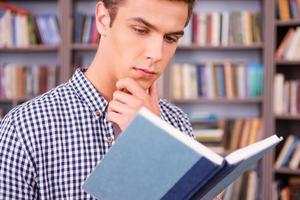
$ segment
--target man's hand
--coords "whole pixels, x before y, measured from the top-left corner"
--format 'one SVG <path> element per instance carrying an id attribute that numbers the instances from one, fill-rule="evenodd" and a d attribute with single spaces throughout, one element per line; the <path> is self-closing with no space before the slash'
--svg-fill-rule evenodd
<path id="1" fill-rule="evenodd" d="M 145 107 L 151 111 L 158 116 L 160 116 L 160 111 L 159 104 L 157 87 L 155 82 L 149 89 L 149 93 L 142 88 L 136 81 L 130 78 L 126 78 L 120 80 L 116 83 L 117 89 L 113 94 L 113 99 L 109 102 L 107 119 L 115 124 L 123 131 L 127 127 L 134 117 L 135 115 L 141 107 Z"/>

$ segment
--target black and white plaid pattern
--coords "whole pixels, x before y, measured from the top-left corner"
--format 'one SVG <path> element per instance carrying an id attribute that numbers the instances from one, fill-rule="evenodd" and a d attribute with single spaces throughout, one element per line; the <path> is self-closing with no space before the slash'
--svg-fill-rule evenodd
<path id="1" fill-rule="evenodd" d="M 61 199 L 65 200 L 70 199 L 93 199 L 81 189 L 81 185 L 92 170 L 108 151 L 113 143 L 109 143 L 109 137 L 114 139 L 113 128 L 111 123 L 106 120 L 106 109 L 108 102 L 103 98 L 86 78 L 81 70 L 78 69 L 69 81 L 46 93 L 13 109 L 1 122 L 0 131 L 0 199 L 39 199 L 44 200 Z M 192 129 L 190 124 L 186 116 L 181 110 L 162 99 L 160 102 L 161 113 L 161 117 L 166 121 L 188 135 L 193 136 Z"/>

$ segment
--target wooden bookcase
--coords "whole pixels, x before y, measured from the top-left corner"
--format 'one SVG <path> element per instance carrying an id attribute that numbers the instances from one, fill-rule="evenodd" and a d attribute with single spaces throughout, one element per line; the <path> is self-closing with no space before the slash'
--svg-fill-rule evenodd
<path id="1" fill-rule="evenodd" d="M 280 20 L 276 14 L 276 9 L 278 9 L 277 0 L 271 0 L 272 6 L 272 16 L 271 23 L 272 27 L 269 28 L 275 33 L 272 36 L 273 59 L 270 59 L 271 64 L 270 71 L 273 76 L 270 82 L 273 83 L 276 73 L 280 73 L 284 74 L 286 80 L 300 80 L 300 61 L 277 60 L 275 57 L 275 52 L 283 38 L 283 36 L 287 33 L 288 29 L 292 27 L 296 27 L 300 26 L 300 19 L 293 19 L 285 21 Z M 289 114 L 277 115 L 273 112 L 268 115 L 272 125 L 270 130 L 275 131 L 279 135 L 283 136 L 286 139 L 291 133 L 299 137 L 300 125 L 299 126 L 300 115 L 291 115 Z M 298 178 L 300 174 L 299 167 L 297 170 L 293 170 L 286 167 L 276 169 L 274 163 L 283 145 L 282 143 L 273 153 L 272 156 L 273 161 L 272 164 L 273 174 L 272 181 L 286 180 L 292 176 L 298 176 Z M 267 100 L 272 104 L 274 102 L 271 100 Z"/>
<path id="2" fill-rule="evenodd" d="M 221 5 L 229 2 L 238 4 L 244 2 L 260 4 L 262 26 L 263 28 L 262 33 L 263 43 L 250 46 L 243 46 L 239 45 L 231 46 L 216 46 L 218 47 L 193 45 L 192 46 L 179 46 L 175 58 L 181 53 L 199 55 L 207 53 L 214 55 L 215 53 L 220 54 L 242 54 L 255 53 L 264 65 L 264 92 L 262 97 L 249 98 L 243 99 L 234 99 L 218 98 L 213 100 L 202 98 L 194 100 L 177 100 L 172 101 L 168 92 L 170 81 L 169 72 L 167 69 L 164 80 L 164 96 L 180 107 L 190 106 L 195 107 L 203 105 L 217 105 L 225 107 L 230 105 L 232 107 L 242 107 L 250 105 L 257 107 L 264 124 L 264 137 L 274 134 L 279 122 L 284 125 L 296 124 L 300 117 L 282 116 L 275 117 L 273 113 L 273 80 L 276 69 L 285 66 L 291 68 L 295 68 L 300 65 L 300 62 L 296 62 L 278 61 L 274 59 L 274 52 L 276 48 L 276 30 L 280 31 L 282 27 L 286 27 L 299 25 L 300 21 L 286 22 L 282 22 L 276 21 L 275 14 L 275 8 L 276 0 L 205 0 L 199 0 L 199 2 L 204 2 Z M 21 54 L 55 53 L 57 56 L 57 64 L 59 67 L 59 83 L 67 81 L 76 67 L 80 67 L 77 61 L 77 57 L 95 53 L 98 45 L 76 44 L 72 43 L 73 19 L 73 15 L 76 11 L 76 4 L 81 3 L 97 2 L 92 0 L 50 0 L 46 1 L 32 0 L 26 2 L 19 0 L 9 0 L 6 2 L 17 3 L 35 4 L 37 1 L 40 4 L 49 2 L 57 4 L 57 14 L 59 23 L 62 42 L 59 46 L 49 47 L 40 45 L 27 48 L 0 48 L 0 55 L 8 54 L 17 56 Z M 263 200 L 268 199 L 272 199 L 272 191 L 271 184 L 276 173 L 299 173 L 283 169 L 280 171 L 274 171 L 273 163 L 274 163 L 275 152 L 273 151 L 264 157 L 259 166 L 260 184 L 259 199 Z M 0 105 L 9 106 L 13 107 L 28 99 L 0 99 Z M 95 12 L 91 9 L 90 14 Z M 297 126 L 295 130 L 300 130 Z"/>

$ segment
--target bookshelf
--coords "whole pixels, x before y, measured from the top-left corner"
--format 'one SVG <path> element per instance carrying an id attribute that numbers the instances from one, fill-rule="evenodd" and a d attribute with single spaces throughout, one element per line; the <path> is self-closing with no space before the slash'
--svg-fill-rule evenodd
<path id="1" fill-rule="evenodd" d="M 166 70 L 163 81 L 163 89 L 164 93 L 163 97 L 168 99 L 186 111 L 197 110 L 204 111 L 211 109 L 215 112 L 220 112 L 223 117 L 236 118 L 261 117 L 264 125 L 264 137 L 269 136 L 276 130 L 275 125 L 278 126 L 278 121 L 283 127 L 286 123 L 290 124 L 300 119 L 300 116 L 275 116 L 273 113 L 273 93 L 274 75 L 276 72 L 276 68 L 283 68 L 280 66 L 286 66 L 293 69 L 300 65 L 300 62 L 290 61 L 274 60 L 274 56 L 276 36 L 275 31 L 287 27 L 300 25 L 300 20 L 283 22 L 276 20 L 274 15 L 276 0 L 198 0 L 196 10 L 200 12 L 221 12 L 225 10 L 229 12 L 246 10 L 261 13 L 262 33 L 262 42 L 250 45 L 233 44 L 224 46 L 220 45 L 215 46 L 209 45 L 200 46 L 196 44 L 179 46 L 172 63 L 194 63 L 199 61 L 212 60 L 233 60 L 260 63 L 264 64 L 264 91 L 262 95 L 257 97 L 235 98 L 231 99 L 220 97 L 214 99 L 204 98 L 200 98 L 188 100 L 175 100 L 171 98 L 170 91 L 170 73 L 169 68 Z M 61 44 L 54 46 L 37 45 L 24 48 L 0 48 L 0 60 L 6 62 L 11 62 L 17 60 L 17 62 L 28 62 L 29 64 L 42 63 L 46 60 L 50 64 L 59 65 L 58 80 L 57 84 L 67 81 L 76 67 L 84 67 L 90 62 L 97 48 L 97 44 L 82 44 L 73 42 L 73 33 L 74 15 L 78 12 L 91 15 L 94 13 L 95 0 L 49 0 L 45 1 L 33 0 L 28 1 L 16 0 L 5 1 L 27 9 L 35 14 L 39 14 L 46 11 L 57 16 L 60 29 Z M 271 184 L 276 173 L 289 173 L 289 170 L 272 170 L 275 157 L 274 151 L 264 158 L 258 168 L 258 173 L 260 178 L 258 195 L 258 199 L 272 199 L 272 191 Z M 11 108 L 29 99 L 25 98 L 4 99 L 0 99 L 0 105 L 7 111 Z M 225 154 L 231 151 L 226 150 Z M 287 129 L 282 131 L 286 133 Z"/>
<path id="2" fill-rule="evenodd" d="M 287 5 L 293 1 L 287 1 L 285 2 L 288 7 L 285 11 L 282 4 L 280 8 L 280 1 L 274 0 L 272 2 L 273 10 L 273 20 L 272 25 L 274 26 L 270 29 L 274 31 L 274 38 L 272 38 L 274 46 L 273 47 L 273 64 L 270 68 L 273 74 L 272 83 L 276 85 L 276 75 L 278 78 L 278 74 L 282 74 L 284 78 L 284 85 L 292 84 L 292 82 L 297 82 L 300 78 L 299 69 L 300 65 L 300 61 L 291 59 L 290 60 L 284 59 L 279 59 L 275 56 L 278 50 L 278 49 L 287 33 L 291 28 L 296 28 L 300 26 L 300 22 L 298 18 L 294 18 L 292 11 L 292 5 Z M 297 112 L 298 112 L 298 107 L 296 113 L 291 112 L 293 103 L 289 102 L 288 105 L 288 110 L 284 109 L 284 112 L 280 113 L 277 113 L 274 111 L 271 117 L 272 121 L 272 129 L 277 133 L 282 136 L 286 139 L 291 135 L 299 137 L 299 132 L 300 128 L 299 124 L 300 116 Z M 272 155 L 273 161 L 273 167 L 272 181 L 277 184 L 278 190 L 278 196 L 283 194 L 279 193 L 285 185 L 289 188 L 293 188 L 294 185 L 289 183 L 290 178 L 297 177 L 300 175 L 299 166 L 295 169 L 292 169 L 287 166 L 275 167 L 275 162 L 279 156 L 282 151 L 284 144 L 282 144 L 276 148 Z M 281 92 L 275 89 L 273 91 L 275 96 Z M 285 88 L 283 96 L 287 96 L 287 91 Z M 284 19 L 283 16 L 287 16 L 287 14 L 289 15 L 288 19 Z M 277 107 L 276 103 L 270 100 L 270 103 L 274 103 L 274 106 Z M 296 101 L 296 105 L 299 104 L 297 96 Z M 290 165 L 291 158 L 287 159 Z M 286 105 L 286 99 L 282 102 Z M 288 99 L 292 98 L 288 95 Z M 294 150 L 295 153 L 298 150 Z M 292 95 L 290 91 L 289 94 Z M 292 152 L 292 157 L 294 154 Z"/>

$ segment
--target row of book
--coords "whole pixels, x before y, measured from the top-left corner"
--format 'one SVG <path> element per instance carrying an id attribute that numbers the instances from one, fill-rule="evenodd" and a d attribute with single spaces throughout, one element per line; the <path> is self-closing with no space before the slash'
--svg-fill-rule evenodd
<path id="1" fill-rule="evenodd" d="M 74 17 L 75 20 L 73 34 L 73 42 L 76 43 L 92 44 L 96 44 L 97 43 L 99 39 L 99 35 L 97 29 L 96 30 L 95 16 L 91 15 L 88 15 L 80 13 L 76 13 Z"/>
<path id="2" fill-rule="evenodd" d="M 280 151 L 275 163 L 275 168 L 278 169 L 283 167 L 287 167 L 294 170 L 299 169 L 300 159 L 300 140 L 294 135 L 289 135 Z"/>
<path id="3" fill-rule="evenodd" d="M 40 15 L 34 16 L 20 8 L 13 7 L 12 5 L 7 4 L 15 9 L 4 9 L 0 7 L 0 47 L 28 47 L 32 45 L 38 44 L 53 45 L 57 45 L 61 42 L 58 23 L 56 15 Z"/>
<path id="4" fill-rule="evenodd" d="M 277 15 L 280 20 L 285 20 L 283 21 L 294 19 L 300 19 L 300 0 L 278 0 L 278 4 Z"/>
<path id="5" fill-rule="evenodd" d="M 261 23 L 260 14 L 246 11 L 241 12 L 226 12 L 218 13 L 220 12 L 206 13 L 201 12 L 193 14 L 191 22 L 186 29 L 186 33 L 184 37 L 180 43 L 184 45 L 196 44 L 202 46 L 217 46 L 240 45 L 251 45 L 259 43 L 262 41 L 261 34 Z"/>
<path id="6" fill-rule="evenodd" d="M 260 140 L 262 136 L 262 131 L 263 127 L 261 118 L 255 118 L 245 119 L 242 118 L 238 119 L 220 119 L 213 121 L 203 123 L 199 123 L 193 126 L 195 136 L 197 140 L 202 143 L 209 147 L 213 150 L 218 153 L 226 153 L 227 150 L 232 151 L 246 146 L 254 143 Z"/>
<path id="7" fill-rule="evenodd" d="M 198 97 L 203 97 L 213 99 L 217 97 L 225 97 L 230 99 L 235 98 L 241 98 L 257 96 L 261 96 L 263 91 L 263 77 L 264 69 L 262 64 L 255 64 L 233 63 L 225 61 L 226 62 L 209 62 L 192 65 L 193 64 L 173 64 L 171 67 L 171 85 L 172 97 L 175 99 L 194 99 Z"/>
<path id="8" fill-rule="evenodd" d="M 279 45 L 276 51 L 275 55 L 276 59 L 292 60 L 296 60 L 299 61 L 300 59 L 300 53 L 299 55 L 300 49 L 300 27 L 294 28 L 293 27 L 288 30 L 288 31 Z"/>
<path id="9" fill-rule="evenodd" d="M 240 199 L 247 200 L 254 200 L 259 199 L 259 179 L 257 171 L 253 170 L 249 170 L 251 171 L 245 173 L 244 175 L 240 177 L 234 182 L 230 185 L 227 188 L 224 193 L 217 198 L 215 199 L 230 200 L 242 200 Z"/>
<path id="10" fill-rule="evenodd" d="M 274 82 L 274 113 L 277 115 L 281 115 L 285 114 L 296 115 L 300 114 L 300 80 L 285 80 L 285 78 L 284 74 L 279 73 L 275 75 Z"/>
<path id="11" fill-rule="evenodd" d="M 56 66 L 43 65 L 39 66 L 33 65 L 35 66 L 27 66 L 19 64 L 5 64 L 0 67 L 0 98 L 16 99 L 19 98 L 30 98 L 37 95 L 41 94 L 55 87 L 57 83 L 57 71 L 58 71 Z"/>

